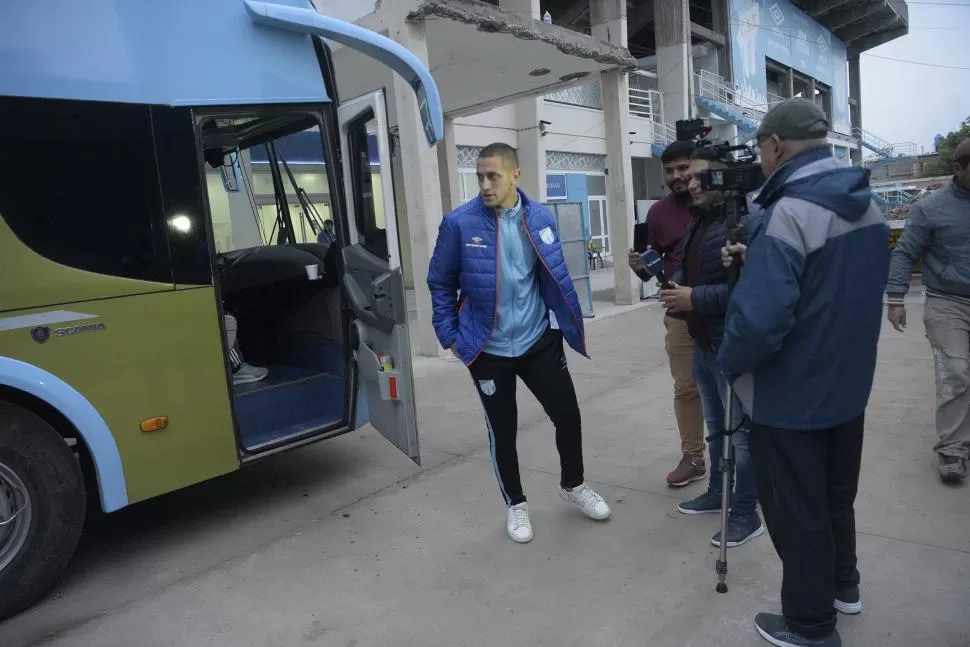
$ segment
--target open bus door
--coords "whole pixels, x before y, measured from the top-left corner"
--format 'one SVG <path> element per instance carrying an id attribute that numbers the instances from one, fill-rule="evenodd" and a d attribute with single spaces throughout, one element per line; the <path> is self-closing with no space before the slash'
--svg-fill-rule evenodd
<path id="1" fill-rule="evenodd" d="M 384 92 L 375 92 L 341 104 L 338 111 L 344 182 L 350 235 L 348 245 L 342 249 L 343 270 L 342 285 L 345 299 L 354 316 L 350 337 L 355 359 L 354 375 L 357 405 L 352 424 L 355 429 L 369 421 L 378 431 L 414 461 L 420 463 L 406 301 L 395 212 Z M 380 186 L 375 186 L 371 162 L 376 152 Z"/>
<path id="2" fill-rule="evenodd" d="M 385 102 L 383 94 L 378 92 L 341 104 L 338 109 L 344 190 L 348 205 L 348 245 L 342 251 L 342 286 L 347 305 L 353 315 L 349 330 L 354 357 L 350 378 L 355 398 L 352 426 L 356 428 L 368 422 L 416 462 L 420 462 L 408 330 L 408 319 L 395 218 Z M 245 0 L 246 9 L 255 24 L 306 34 L 341 43 L 378 60 L 408 81 L 414 90 L 427 143 L 432 147 L 443 139 L 444 119 L 440 95 L 428 68 L 410 51 L 396 42 L 362 27 L 320 15 L 312 9 Z M 367 145 L 369 131 L 376 133 L 381 185 L 375 194 Z M 337 99 L 329 54 L 322 68 L 332 101 Z M 384 230 L 374 225 L 379 218 L 374 200 L 382 197 Z"/>

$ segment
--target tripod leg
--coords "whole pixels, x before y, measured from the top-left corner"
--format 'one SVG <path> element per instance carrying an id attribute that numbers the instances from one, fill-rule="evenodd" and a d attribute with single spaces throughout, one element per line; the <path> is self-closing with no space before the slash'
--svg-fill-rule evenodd
<path id="1" fill-rule="evenodd" d="M 730 384 L 726 388 L 723 445 L 722 455 L 720 462 L 722 480 L 721 525 L 719 555 L 716 565 L 718 580 L 716 587 L 717 593 L 726 593 L 728 589 L 725 581 L 727 573 L 727 531 L 732 484 L 733 470 L 733 441 L 732 437 L 733 427 L 733 390 Z"/>

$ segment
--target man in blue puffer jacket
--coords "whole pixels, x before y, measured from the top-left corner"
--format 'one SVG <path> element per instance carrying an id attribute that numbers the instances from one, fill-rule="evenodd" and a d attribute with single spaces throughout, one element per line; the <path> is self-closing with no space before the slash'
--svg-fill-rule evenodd
<path id="1" fill-rule="evenodd" d="M 701 191 L 700 178 L 706 171 L 726 168 L 713 147 L 701 147 L 692 153 L 688 189 L 692 198 L 691 210 L 694 216 L 685 236 L 682 266 L 674 276 L 675 289 L 661 291 L 661 301 L 674 312 L 686 312 L 688 331 L 694 341 L 693 374 L 700 393 L 705 421 L 712 439 L 709 445 L 711 467 L 707 492 L 677 505 L 680 513 L 692 515 L 721 512 L 722 503 L 722 473 L 720 467 L 724 440 L 726 379 L 717 361 L 717 349 L 722 339 L 729 295 L 727 270 L 722 264 L 720 251 L 726 240 L 727 230 L 726 206 L 723 191 Z M 727 547 L 737 547 L 763 534 L 765 529 L 757 510 L 756 478 L 748 444 L 748 425 L 735 405 L 735 418 L 731 423 L 735 470 L 729 482 L 734 481 L 727 532 Z M 760 221 L 760 208 L 748 202 L 749 214 L 741 218 L 741 241 L 747 243 Z M 720 547 L 721 534 L 719 529 L 710 541 Z"/>
<path id="2" fill-rule="evenodd" d="M 516 446 L 517 423 L 516 380 L 520 377 L 542 405 L 554 425 L 561 466 L 560 496 L 596 520 L 607 520 L 611 512 L 605 501 L 584 482 L 580 410 L 564 352 L 563 339 L 577 352 L 586 356 L 583 322 L 579 302 L 564 259 L 555 218 L 541 203 L 532 202 L 518 187 L 520 171 L 515 149 L 501 143 L 487 146 L 480 152 L 476 168 L 481 194 L 442 219 L 427 278 L 433 302 L 433 323 L 439 342 L 467 365 L 484 406 L 494 468 L 507 509 L 507 534 L 519 544 L 532 541 L 533 532 L 526 499 L 521 486 Z"/>

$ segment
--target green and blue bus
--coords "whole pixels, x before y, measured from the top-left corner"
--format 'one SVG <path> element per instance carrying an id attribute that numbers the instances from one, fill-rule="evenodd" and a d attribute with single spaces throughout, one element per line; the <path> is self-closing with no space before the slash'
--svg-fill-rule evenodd
<path id="1" fill-rule="evenodd" d="M 403 77 L 413 89 L 429 147 L 443 138 L 441 98 L 426 66 L 406 48 L 377 33 L 319 14 L 307 0 L 141 0 L 94 2 L 19 0 L 0 9 L 0 620 L 24 609 L 46 594 L 69 563 L 91 507 L 108 513 L 233 471 L 268 456 L 371 425 L 412 459 L 419 462 L 406 305 L 390 168 L 392 153 L 383 91 L 339 101 L 330 47 L 358 49 Z"/>

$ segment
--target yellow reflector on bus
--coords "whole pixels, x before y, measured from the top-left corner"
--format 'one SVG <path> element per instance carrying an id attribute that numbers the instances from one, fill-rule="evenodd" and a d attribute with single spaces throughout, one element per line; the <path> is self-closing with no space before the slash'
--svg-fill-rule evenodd
<path id="1" fill-rule="evenodd" d="M 168 427 L 169 421 L 168 416 L 162 416 L 145 420 L 140 423 L 140 428 L 142 432 L 152 432 L 162 430 Z"/>

